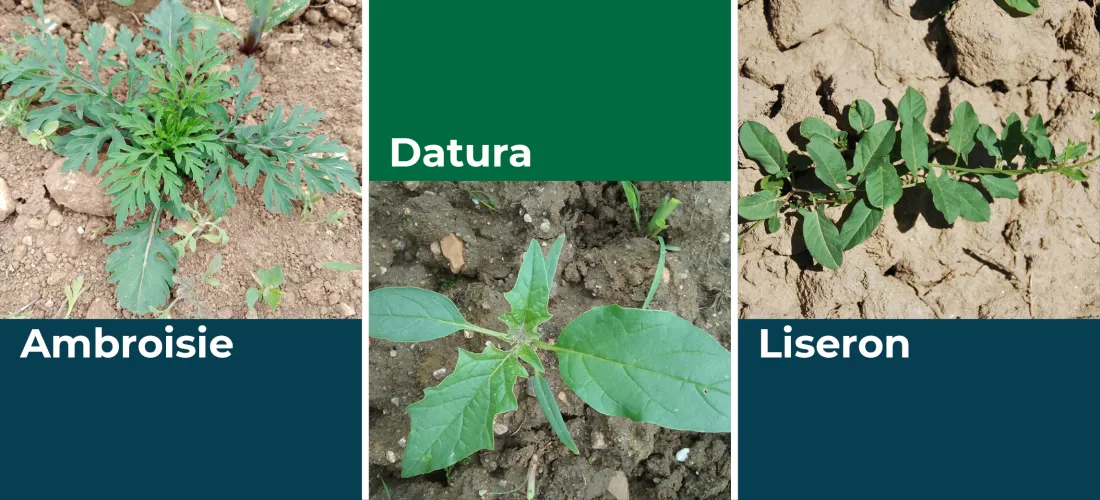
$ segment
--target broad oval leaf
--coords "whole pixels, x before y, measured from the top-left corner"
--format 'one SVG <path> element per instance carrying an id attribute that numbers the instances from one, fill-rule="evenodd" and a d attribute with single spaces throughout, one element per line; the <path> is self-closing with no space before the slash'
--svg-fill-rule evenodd
<path id="1" fill-rule="evenodd" d="M 1020 196 L 1018 186 L 1013 178 L 1007 175 L 983 174 L 979 176 L 982 184 L 989 192 L 993 198 L 1016 199 Z"/>
<path id="2" fill-rule="evenodd" d="M 812 257 L 823 266 L 832 269 L 839 269 L 843 262 L 843 252 L 839 232 L 832 221 L 824 215 L 823 210 L 819 208 L 816 212 L 805 209 L 798 209 L 799 213 L 804 216 L 802 233 L 805 244 Z"/>
<path id="3" fill-rule="evenodd" d="M 852 205 L 853 209 L 842 225 L 840 233 L 840 246 L 845 251 L 855 247 L 867 239 L 879 225 L 884 214 L 883 210 L 872 206 L 865 198 L 861 198 Z"/>
<path id="4" fill-rule="evenodd" d="M 849 106 L 848 116 L 849 124 L 855 131 L 862 132 L 870 127 L 874 124 L 875 118 L 874 110 L 870 103 L 864 100 L 860 99 Z"/>
<path id="5" fill-rule="evenodd" d="M 531 240 L 516 278 L 516 282 L 512 290 L 504 294 L 506 299 L 512 307 L 511 311 L 498 318 L 512 329 L 521 329 L 527 336 L 537 336 L 537 327 L 552 317 L 548 310 L 548 305 L 550 289 L 544 257 L 536 240 Z"/>
<path id="6" fill-rule="evenodd" d="M 976 138 L 984 147 L 988 155 L 993 158 L 999 158 L 1001 154 L 997 136 L 991 127 L 985 124 L 981 124 L 976 134 Z"/>
<path id="7" fill-rule="evenodd" d="M 469 325 L 457 308 L 449 299 L 441 294 L 420 288 L 408 287 L 391 287 L 377 289 L 369 292 L 368 333 L 370 337 L 385 339 L 398 342 L 416 342 L 437 339 L 468 327 Z"/>
<path id="8" fill-rule="evenodd" d="M 1025 143 L 1023 124 L 1016 113 L 1012 113 L 1006 120 L 1005 125 L 1001 132 L 1000 151 L 1003 159 L 1008 162 L 1012 162 L 1015 157 L 1020 153 L 1021 146 Z"/>
<path id="9" fill-rule="evenodd" d="M 906 121 L 902 121 L 901 136 L 901 154 L 907 168 L 913 175 L 915 179 L 921 170 L 926 170 L 928 165 L 928 137 L 922 122 L 915 119 L 910 119 Z"/>
<path id="10" fill-rule="evenodd" d="M 729 432 L 731 428 L 731 354 L 706 332 L 668 311 L 629 309 L 612 305 L 595 308 L 584 313 L 565 327 L 555 347 L 563 380 L 586 403 L 601 413 L 659 425 L 666 428 L 704 432 Z"/>
<path id="11" fill-rule="evenodd" d="M 552 429 L 566 447 L 574 454 L 579 454 L 577 447 L 572 438 L 560 412 L 554 394 L 545 378 L 541 374 L 537 373 L 533 376 L 534 388 L 536 397 Z"/>
<path id="12" fill-rule="evenodd" d="M 166 240 L 172 231 L 157 232 L 156 227 L 159 222 L 160 211 L 156 210 L 152 220 L 140 221 L 113 234 L 103 241 L 108 245 L 122 245 L 107 256 L 106 270 L 109 274 L 108 284 L 117 284 L 116 295 L 120 306 L 134 313 L 144 314 L 164 306 L 169 296 L 177 263 L 177 252 Z"/>
<path id="13" fill-rule="evenodd" d="M 841 131 L 834 129 L 823 120 L 815 117 L 808 117 L 801 122 L 800 127 L 800 134 L 806 139 L 811 141 L 816 138 L 820 138 L 832 143 L 836 143 L 847 136 L 846 132 Z"/>
<path id="14" fill-rule="evenodd" d="M 945 171 L 940 175 L 936 175 L 935 172 L 930 171 L 926 178 L 926 185 L 932 194 L 934 207 L 941 212 L 948 223 L 954 223 L 960 213 L 961 200 L 959 196 L 957 187 L 960 183 L 954 179 Z"/>
<path id="15" fill-rule="evenodd" d="M 903 184 L 896 171 L 895 167 L 884 160 L 871 163 L 865 174 L 865 185 L 867 193 L 867 198 L 871 205 L 878 208 L 884 209 L 897 203 L 902 198 Z"/>
<path id="16" fill-rule="evenodd" d="M 814 173 L 826 186 L 836 191 L 842 191 L 853 186 L 847 181 L 847 168 L 844 158 L 831 142 L 819 138 L 811 141 L 806 150 L 815 163 Z"/>
<path id="17" fill-rule="evenodd" d="M 739 142 L 746 155 L 757 162 L 769 173 L 778 174 L 786 169 L 787 161 L 787 154 L 782 149 L 776 136 L 763 125 L 754 121 L 748 121 L 743 124 L 739 131 Z"/>
<path id="18" fill-rule="evenodd" d="M 747 220 L 763 220 L 768 219 L 776 215 L 783 203 L 783 199 L 776 190 L 764 190 L 742 198 L 738 199 L 738 210 L 737 215 Z"/>
<path id="19" fill-rule="evenodd" d="M 454 464 L 481 449 L 494 448 L 493 421 L 496 415 L 517 409 L 517 402 L 513 389 L 516 378 L 529 376 L 514 355 L 488 345 L 483 353 L 473 353 L 460 349 L 458 361 L 453 373 L 448 376 L 437 386 L 425 389 L 425 397 L 407 408 L 412 421 L 402 464 L 402 477 L 410 477 L 441 469 Z"/>
<path id="20" fill-rule="evenodd" d="M 1038 0 L 1002 0 L 1003 2 L 1002 6 L 1013 16 L 1028 16 L 1036 13 L 1039 6 Z"/>
<path id="21" fill-rule="evenodd" d="M 899 122 L 903 124 L 903 126 L 911 120 L 915 120 L 923 127 L 927 109 L 925 100 L 921 94 L 912 87 L 908 87 L 903 97 L 899 102 L 898 109 Z"/>
<path id="22" fill-rule="evenodd" d="M 967 220 L 974 222 L 989 222 L 991 215 L 991 211 L 989 203 L 981 192 L 973 186 L 964 182 L 957 182 L 956 190 L 960 200 L 960 208 L 959 212 L 960 216 Z"/>
<path id="23" fill-rule="evenodd" d="M 978 118 L 970 102 L 964 101 L 956 107 L 953 113 L 953 122 L 948 132 L 949 143 L 951 147 L 956 153 L 962 162 L 966 163 L 967 159 L 975 144 L 975 136 L 979 127 L 979 123 Z"/>
<path id="24" fill-rule="evenodd" d="M 870 164 L 880 159 L 888 157 L 893 147 L 896 136 L 895 123 L 889 120 L 878 123 L 870 127 L 857 144 L 852 169 L 848 172 L 851 176 L 863 173 Z"/>
<path id="25" fill-rule="evenodd" d="M 776 232 L 780 230 L 782 225 L 782 219 L 777 215 L 771 217 L 766 220 L 766 232 L 770 234 Z"/>

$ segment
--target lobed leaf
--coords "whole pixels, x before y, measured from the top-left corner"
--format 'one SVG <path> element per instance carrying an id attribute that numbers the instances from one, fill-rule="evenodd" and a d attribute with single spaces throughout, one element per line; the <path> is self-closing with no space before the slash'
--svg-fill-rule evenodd
<path id="1" fill-rule="evenodd" d="M 437 386 L 425 389 L 425 397 L 407 408 L 412 423 L 403 459 L 401 477 L 411 477 L 450 466 L 479 450 L 494 448 L 493 419 L 500 413 L 516 410 L 518 406 L 513 387 L 518 377 L 527 377 L 528 373 L 518 362 L 515 354 L 502 351 L 489 344 L 482 353 L 473 353 L 460 349 L 458 361 L 453 373 L 448 376 Z"/>
<path id="2" fill-rule="evenodd" d="M 190 13 L 179 0 L 162 0 L 155 9 L 145 16 L 145 24 L 151 28 L 143 30 L 144 37 L 158 43 L 162 51 L 166 53 L 174 51 L 179 47 L 180 40 L 190 32 L 193 26 Z"/>
<path id="3" fill-rule="evenodd" d="M 109 246 L 120 246 L 107 256 L 106 271 L 110 274 L 108 284 L 117 284 L 116 295 L 121 307 L 138 314 L 145 314 L 156 308 L 162 308 L 166 303 L 169 296 L 177 263 L 176 252 L 166 240 L 172 231 L 157 232 L 160 211 L 156 211 L 151 219 L 136 222 L 132 227 L 126 227 L 103 240 Z"/>
<path id="4" fill-rule="evenodd" d="M 543 255 L 536 240 L 531 240 L 516 278 L 516 282 L 511 291 L 504 293 L 506 299 L 512 307 L 511 311 L 498 318 L 512 329 L 522 330 L 526 335 L 533 336 L 537 335 L 537 327 L 552 317 L 548 310 L 548 306 L 550 287 Z"/>
<path id="5" fill-rule="evenodd" d="M 777 175 L 786 170 L 788 155 L 782 149 L 775 135 L 763 125 L 754 121 L 748 121 L 743 124 L 739 131 L 739 142 L 745 154 L 762 166 L 767 173 Z"/>
<path id="6" fill-rule="evenodd" d="M 613 305 L 594 308 L 580 315 L 564 328 L 555 346 L 563 380 L 585 403 L 601 413 L 659 425 L 666 428 L 702 432 L 729 432 L 731 428 L 731 355 L 709 334 L 674 314 L 666 311 L 628 309 Z"/>
<path id="7" fill-rule="evenodd" d="M 471 326 L 464 318 L 454 304 L 446 297 L 438 293 L 414 287 L 392 287 L 377 289 L 369 292 L 368 333 L 370 337 L 381 338 L 397 342 L 417 342 L 437 339 Z"/>
<path id="8" fill-rule="evenodd" d="M 840 234 L 834 224 L 824 213 L 822 208 L 813 211 L 802 208 L 797 210 L 803 217 L 802 233 L 805 244 L 811 255 L 818 263 L 830 269 L 839 269 L 843 262 L 843 247 L 841 243 Z"/>
<path id="9" fill-rule="evenodd" d="M 738 206 L 737 215 L 747 220 L 763 220 L 776 216 L 784 201 L 777 190 L 764 190 L 742 198 L 738 199 Z"/>

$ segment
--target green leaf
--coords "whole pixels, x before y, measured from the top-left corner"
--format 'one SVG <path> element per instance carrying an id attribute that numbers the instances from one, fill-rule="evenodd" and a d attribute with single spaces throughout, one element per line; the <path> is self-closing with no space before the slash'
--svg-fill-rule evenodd
<path id="1" fill-rule="evenodd" d="M 519 358 L 532 366 L 538 374 L 546 371 L 534 348 L 529 345 L 521 345 L 516 348 L 516 353 Z"/>
<path id="2" fill-rule="evenodd" d="M 979 177 L 982 184 L 988 191 L 993 198 L 1016 199 L 1019 197 L 1019 190 L 1017 184 L 1011 176 L 991 174 L 981 174 Z"/>
<path id="3" fill-rule="evenodd" d="M 106 270 L 110 274 L 108 284 L 117 284 L 116 296 L 120 306 L 134 313 L 143 314 L 149 313 L 153 308 L 163 308 L 169 296 L 177 263 L 176 252 L 166 240 L 172 231 L 157 232 L 156 227 L 159 222 L 160 211 L 156 210 L 151 220 L 140 221 L 113 234 L 103 241 L 109 246 L 120 246 L 107 257 Z"/>
<path id="4" fill-rule="evenodd" d="M 914 119 L 921 126 L 922 131 L 927 109 L 925 100 L 921 94 L 912 87 L 908 87 L 903 97 L 900 101 L 898 107 L 899 122 L 905 124 Z"/>
<path id="5" fill-rule="evenodd" d="M 849 124 L 854 131 L 863 132 L 873 125 L 875 121 L 875 115 L 874 110 L 870 103 L 864 100 L 860 99 L 849 106 L 848 116 Z"/>
<path id="6" fill-rule="evenodd" d="M 896 136 L 895 123 L 887 120 L 878 123 L 870 127 L 857 143 L 852 168 L 848 171 L 848 175 L 858 175 L 864 172 L 868 165 L 878 160 L 888 158 L 894 144 Z"/>
<path id="7" fill-rule="evenodd" d="M 511 311 L 498 318 L 512 329 L 521 329 L 528 336 L 537 336 L 537 327 L 552 317 L 548 310 L 548 305 L 550 288 L 543 255 L 536 240 L 531 240 L 516 278 L 516 282 L 512 290 L 504 294 L 506 299 L 512 307 Z"/>
<path id="8" fill-rule="evenodd" d="M 456 306 L 446 297 L 438 293 L 418 288 L 408 287 L 379 288 L 369 292 L 368 331 L 370 337 L 385 339 L 398 342 L 415 342 L 431 340 L 443 337 L 471 326 L 463 317 Z"/>
<path id="9" fill-rule="evenodd" d="M 977 140 L 984 146 L 988 155 L 993 158 L 999 158 L 1001 154 L 997 136 L 991 127 L 982 123 L 978 129 L 976 136 Z"/>
<path id="10" fill-rule="evenodd" d="M 1024 16 L 1035 14 L 1039 6 L 1038 0 L 1000 0 L 1003 2 L 1002 7 L 1005 7 L 1010 14 Z"/>
<path id="11" fill-rule="evenodd" d="M 865 184 L 867 192 L 867 197 L 871 205 L 878 208 L 884 209 L 896 203 L 901 199 L 903 192 L 903 184 L 897 173 L 896 168 L 885 161 L 871 163 L 865 173 Z"/>
<path id="12" fill-rule="evenodd" d="M 843 252 L 839 232 L 832 221 L 825 215 L 823 209 L 819 208 L 815 211 L 802 208 L 797 210 L 804 217 L 802 233 L 805 244 L 811 255 L 818 263 L 830 269 L 839 269 L 843 262 Z"/>
<path id="13" fill-rule="evenodd" d="M 208 265 L 207 271 L 206 273 L 208 276 L 216 273 L 222 268 L 223 259 L 221 254 L 216 254 L 212 259 Z"/>
<path id="14" fill-rule="evenodd" d="M 926 180 L 926 185 L 932 194 L 934 207 L 941 212 L 948 223 L 951 224 L 958 218 L 960 209 L 959 206 L 961 202 L 955 188 L 957 183 L 945 170 L 939 176 L 933 171 L 929 171 Z"/>
<path id="15" fill-rule="evenodd" d="M 275 264 L 271 269 L 259 269 L 257 272 L 257 276 L 264 286 L 278 287 L 284 283 L 284 276 L 283 276 L 281 264 Z"/>
<path id="16" fill-rule="evenodd" d="M 836 191 L 841 191 L 854 187 L 847 181 L 847 168 L 844 158 L 831 142 L 818 138 L 810 142 L 806 150 L 815 163 L 814 173 L 826 186 Z"/>
<path id="17" fill-rule="evenodd" d="M 760 190 L 769 190 L 780 191 L 784 188 L 786 181 L 768 173 L 761 180 L 759 186 Z"/>
<path id="18" fill-rule="evenodd" d="M 969 183 L 961 182 L 957 182 L 957 192 L 961 200 L 960 207 L 960 216 L 972 222 L 989 222 L 991 215 L 991 211 L 989 203 L 981 192 Z"/>
<path id="19" fill-rule="evenodd" d="M 537 399 L 552 429 L 566 447 L 574 454 L 579 454 L 577 447 L 572 438 L 560 412 L 554 394 L 545 378 L 537 372 L 534 376 L 534 386 Z"/>
<path id="20" fill-rule="evenodd" d="M 802 121 L 800 127 L 800 134 L 806 139 L 811 141 L 818 138 L 834 144 L 845 142 L 847 136 L 846 132 L 834 129 L 823 120 L 813 117 L 809 117 Z"/>
<path id="21" fill-rule="evenodd" d="M 782 225 L 782 219 L 777 215 L 767 218 L 766 225 L 766 229 L 767 233 L 774 233 L 780 230 Z"/>
<path id="22" fill-rule="evenodd" d="M 1074 181 L 1085 182 L 1089 180 L 1089 176 L 1083 172 L 1081 168 L 1073 168 L 1069 169 L 1060 171 L 1066 176 Z"/>
<path id="23" fill-rule="evenodd" d="M 901 154 L 907 168 L 914 177 L 918 177 L 920 170 L 926 170 L 928 166 L 928 137 L 922 122 L 911 118 L 902 122 L 901 137 Z"/>
<path id="24" fill-rule="evenodd" d="M 265 288 L 262 294 L 264 301 L 268 305 L 271 312 L 275 311 L 281 300 L 283 292 L 276 288 Z"/>
<path id="25" fill-rule="evenodd" d="M 1001 133 L 1000 149 L 1002 157 L 1005 161 L 1011 163 L 1016 156 L 1020 153 L 1021 147 L 1026 141 L 1024 135 L 1023 124 L 1017 114 L 1013 113 L 1006 119 L 1004 128 Z"/>
<path id="26" fill-rule="evenodd" d="M 264 32 L 269 31 L 278 25 L 284 22 L 296 12 L 307 6 L 310 0 L 282 0 L 278 6 L 271 10 L 268 20 L 264 27 Z"/>
<path id="27" fill-rule="evenodd" d="M 778 191 L 768 190 L 753 193 L 753 194 L 739 199 L 737 215 L 747 220 L 764 220 L 775 216 L 778 212 L 784 201 Z"/>
<path id="28" fill-rule="evenodd" d="M 778 174 L 786 170 L 788 156 L 782 149 L 775 135 L 763 125 L 754 121 L 748 121 L 743 124 L 739 131 L 739 142 L 746 156 L 754 160 L 770 174 Z"/>
<path id="29" fill-rule="evenodd" d="M 260 293 L 258 289 L 254 287 L 250 287 L 246 292 L 246 302 L 250 310 L 254 310 L 255 303 L 260 299 Z"/>
<path id="30" fill-rule="evenodd" d="M 362 271 L 362 266 L 358 264 L 341 262 L 326 262 L 321 265 L 326 268 L 334 270 L 343 271 Z"/>
<path id="31" fill-rule="evenodd" d="M 460 349 L 458 362 L 453 373 L 448 376 L 437 386 L 425 389 L 425 397 L 407 408 L 411 418 L 411 430 L 409 434 L 402 464 L 402 477 L 410 477 L 441 469 L 454 464 L 481 449 L 494 448 L 493 421 L 496 415 L 517 409 L 517 402 L 513 390 L 516 378 L 529 376 L 514 355 L 488 345 L 482 353 L 473 353 Z"/>
<path id="32" fill-rule="evenodd" d="M 865 198 L 861 198 L 853 204 L 853 208 L 850 214 L 843 224 L 840 232 L 839 243 L 841 249 L 846 251 L 858 245 L 867 239 L 879 225 L 884 214 L 883 210 L 872 206 Z"/>
<path id="33" fill-rule="evenodd" d="M 238 40 L 243 39 L 243 34 L 240 29 L 235 26 L 228 20 L 217 16 L 197 12 L 191 14 L 194 29 L 199 30 L 212 30 L 216 32 L 229 34 L 237 38 Z"/>
<path id="34" fill-rule="evenodd" d="M 560 256 L 565 240 L 565 233 L 555 239 L 550 249 L 545 258 L 545 265 L 546 269 L 548 286 L 552 289 L 555 276 L 556 276 Z"/>
<path id="35" fill-rule="evenodd" d="M 962 162 L 966 163 L 969 155 L 975 144 L 975 135 L 979 127 L 979 123 L 978 118 L 972 106 L 969 102 L 964 101 L 957 107 L 953 113 L 953 122 L 948 132 L 950 146 L 955 151 Z"/>
<path id="36" fill-rule="evenodd" d="M 162 0 L 155 9 L 145 16 L 145 24 L 151 28 L 143 30 L 145 37 L 158 43 L 163 52 L 175 51 L 179 46 L 180 39 L 186 36 L 192 29 L 191 15 L 184 5 L 178 0 Z"/>
<path id="37" fill-rule="evenodd" d="M 731 354 L 706 332 L 674 314 L 667 311 L 628 309 L 612 305 L 594 308 L 582 314 L 564 328 L 553 350 L 557 356 L 563 380 L 578 396 L 595 410 L 607 415 L 624 417 L 672 429 L 702 432 L 729 432 L 731 428 Z"/>

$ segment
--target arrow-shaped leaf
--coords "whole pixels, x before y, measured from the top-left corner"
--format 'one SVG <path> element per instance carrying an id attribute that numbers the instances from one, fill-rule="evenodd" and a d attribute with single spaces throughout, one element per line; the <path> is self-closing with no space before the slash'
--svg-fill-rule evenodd
<path id="1" fill-rule="evenodd" d="M 507 353 L 489 345 L 482 353 L 473 353 L 460 349 L 458 362 L 453 373 L 436 386 L 424 390 L 425 398 L 410 405 L 407 410 L 411 418 L 411 427 L 402 464 L 402 477 L 410 477 L 450 466 L 477 451 L 494 448 L 493 421 L 496 415 L 517 409 L 517 402 L 513 389 L 516 378 L 529 376 L 513 353 Z"/>
<path id="2" fill-rule="evenodd" d="M 550 288 L 544 258 L 536 240 L 531 240 L 516 278 L 516 282 L 512 290 L 504 294 L 506 299 L 512 307 L 511 311 L 498 318 L 513 329 L 521 329 L 526 335 L 533 336 L 537 335 L 537 327 L 552 317 L 548 310 L 548 305 Z"/>
<path id="3" fill-rule="evenodd" d="M 553 349 L 557 356 L 563 380 L 586 403 L 601 413 L 659 425 L 666 428 L 704 432 L 729 432 L 731 428 L 731 354 L 706 332 L 668 311 L 628 309 L 613 305 L 594 308 L 582 314 L 566 326 Z"/>
<path id="4" fill-rule="evenodd" d="M 464 318 L 454 304 L 446 297 L 438 293 L 419 288 L 409 287 L 379 288 L 369 292 L 368 335 L 374 338 L 381 338 L 398 342 L 417 342 L 437 339 L 471 326 Z"/>

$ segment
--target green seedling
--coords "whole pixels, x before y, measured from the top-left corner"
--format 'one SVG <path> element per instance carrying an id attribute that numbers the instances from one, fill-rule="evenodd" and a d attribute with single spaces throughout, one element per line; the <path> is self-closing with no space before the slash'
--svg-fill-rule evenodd
<path id="1" fill-rule="evenodd" d="M 255 311 L 254 306 L 257 301 L 261 299 L 267 304 L 271 312 L 274 312 L 280 303 L 283 293 L 279 288 L 284 282 L 281 264 L 277 264 L 270 269 L 259 269 L 253 276 L 258 286 L 249 288 L 246 293 L 246 301 L 250 311 Z"/>
<path id="2" fill-rule="evenodd" d="M 51 120 L 42 124 L 40 129 L 29 129 L 29 123 L 25 123 L 19 127 L 19 133 L 32 145 L 47 150 L 53 145 L 56 139 L 55 135 L 61 122 L 55 120 Z"/>
<path id="3" fill-rule="evenodd" d="M 216 288 L 221 286 L 221 282 L 213 277 L 222 267 L 222 254 L 216 254 L 208 264 L 207 271 L 202 276 L 202 281 L 208 285 Z"/>
<path id="4" fill-rule="evenodd" d="M 259 50 L 263 34 L 268 32 L 308 5 L 309 0 L 283 0 L 276 5 L 276 0 L 245 0 L 253 15 L 247 32 L 243 32 L 223 17 L 199 13 L 193 14 L 197 29 L 210 30 L 229 34 L 242 41 L 238 49 L 248 56 Z"/>
<path id="5" fill-rule="evenodd" d="M 11 99 L 9 100 L 0 100 L 0 125 L 15 127 L 20 127 L 26 122 L 27 114 L 27 99 Z"/>
<path id="6" fill-rule="evenodd" d="M 311 221 L 310 224 L 318 224 L 327 223 L 336 226 L 340 224 L 347 215 L 348 212 L 345 210 L 334 210 L 325 215 L 325 217 L 320 220 L 315 221 Z"/>
<path id="7" fill-rule="evenodd" d="M 627 199 L 628 205 L 632 210 L 637 231 L 641 232 L 640 219 L 640 194 L 636 186 L 631 181 L 620 181 Z"/>
<path id="8" fill-rule="evenodd" d="M 171 312 L 175 305 L 183 301 L 191 304 L 194 311 L 190 313 L 190 317 L 202 317 L 202 305 L 196 298 L 199 281 L 215 288 L 220 287 L 222 283 L 213 276 L 222 267 L 222 257 L 220 253 L 213 257 L 204 274 L 197 279 L 178 276 L 173 277 L 176 287 L 175 296 L 164 309 L 154 309 L 150 312 L 156 315 L 158 319 L 172 319 Z"/>
<path id="9" fill-rule="evenodd" d="M 484 206 L 492 212 L 496 212 L 499 206 L 497 198 L 490 193 L 480 190 L 467 190 L 467 192 L 475 206 Z"/>
<path id="10" fill-rule="evenodd" d="M 187 251 L 195 252 L 197 240 L 201 238 L 212 243 L 222 245 L 228 244 L 229 240 L 228 233 L 218 225 L 226 219 L 222 217 L 215 219 L 210 215 L 202 213 L 189 204 L 183 204 L 183 207 L 190 217 L 189 221 L 173 227 L 171 231 L 182 238 L 171 245 L 176 252 L 177 260 L 182 259 Z"/>
<path id="11" fill-rule="evenodd" d="M 680 202 L 676 199 L 666 195 L 659 204 L 656 210 L 646 226 L 645 233 L 651 238 L 656 238 L 663 231 L 668 228 L 667 219 L 678 206 Z M 632 211 L 634 218 L 637 231 L 641 231 L 640 218 L 641 220 L 640 205 L 641 195 L 636 186 L 631 181 L 620 181 L 627 199 L 628 205 Z"/>
<path id="12" fill-rule="evenodd" d="M 831 138 L 836 132 L 823 123 L 808 128 L 804 120 L 800 133 L 808 140 L 806 159 L 800 152 L 784 152 L 775 135 L 758 122 L 747 122 L 739 129 L 739 142 L 746 156 L 757 162 L 767 173 L 756 192 L 738 200 L 738 216 L 752 222 L 750 230 L 763 220 L 768 233 L 777 232 L 787 216 L 802 217 L 801 236 L 812 257 L 825 268 L 837 269 L 843 264 L 843 253 L 866 240 L 879 225 L 886 209 L 899 202 L 905 189 L 928 189 L 935 208 L 950 225 L 960 218 L 975 222 L 990 221 L 990 198 L 1018 199 L 1020 193 L 1014 177 L 1031 174 L 1060 174 L 1080 183 L 1089 179 L 1082 168 L 1100 160 L 1100 156 L 1080 162 L 1087 152 L 1087 143 L 1070 141 L 1060 153 L 1050 139 L 1042 117 L 1036 114 L 1025 121 L 1014 113 L 1006 119 L 999 135 L 989 125 L 981 124 L 971 104 L 963 101 L 954 111 L 947 142 L 930 141 L 924 122 L 927 110 L 925 99 L 910 87 L 898 104 L 898 123 L 887 120 L 874 123 L 874 112 L 855 111 L 849 114 L 849 123 L 858 138 L 850 155 L 844 155 L 834 145 Z M 826 206 L 852 206 L 839 230 L 825 212 Z M 852 110 L 871 110 L 866 101 L 857 101 Z M 953 156 L 951 163 L 934 163 L 936 157 Z"/>
<path id="13" fill-rule="evenodd" d="M 339 193 L 345 185 L 359 193 L 358 175 L 344 155 L 347 149 L 323 136 L 307 136 L 323 115 L 299 105 L 288 111 L 278 104 L 266 113 L 260 111 L 261 97 L 253 95 L 260 81 L 253 58 L 224 71 L 228 55 L 218 48 L 216 32 L 194 30 L 195 19 L 179 0 L 164 0 L 143 19 L 147 28 L 137 35 L 125 26 L 119 27 L 114 46 L 105 49 L 106 27 L 93 23 L 84 34 L 76 52 L 82 59 L 67 56 L 64 40 L 51 34 L 41 1 L 33 3 L 37 18 L 26 18 L 36 32 L 15 39 L 28 55 L 19 61 L 4 60 L 0 83 L 9 84 L 8 97 L 34 99 L 40 106 L 27 114 L 27 130 L 39 130 L 52 120 L 60 123 L 53 151 L 66 158 L 61 169 L 66 173 L 82 169 L 99 174 L 113 201 L 117 231 L 103 241 L 117 248 L 108 256 L 106 267 L 121 307 L 140 315 L 164 307 L 170 296 L 179 256 L 167 239 L 173 233 L 159 228 L 165 209 L 186 220 L 181 197 L 189 180 L 196 186 L 206 210 L 218 219 L 236 204 L 236 186 L 251 188 L 261 185 L 267 209 L 290 216 L 294 202 L 309 194 Z M 136 50 L 145 37 L 158 48 L 138 57 Z M 258 124 L 245 124 L 244 117 L 251 115 Z M 126 65 L 115 59 L 124 53 Z M 107 160 L 99 162 L 100 153 L 106 152 Z"/>
<path id="14" fill-rule="evenodd" d="M 64 291 L 67 302 L 67 309 L 63 319 L 69 319 L 74 307 L 84 290 L 83 286 L 84 280 L 84 275 L 79 275 L 69 284 L 64 286 Z"/>
<path id="15" fill-rule="evenodd" d="M 309 195 L 307 191 L 302 198 L 303 204 L 301 215 L 303 219 L 309 218 L 314 212 L 316 204 L 322 200 L 324 196 L 318 195 Z"/>
<path id="16" fill-rule="evenodd" d="M 406 408 L 412 420 L 402 465 L 403 478 L 447 468 L 479 450 L 494 448 L 493 419 L 499 414 L 518 409 L 513 387 L 519 377 L 533 377 L 537 398 L 555 434 L 572 453 L 579 451 L 568 431 L 547 380 L 539 351 L 549 351 L 556 355 L 562 379 L 580 399 L 601 413 L 676 429 L 703 432 L 730 432 L 731 354 L 709 334 L 671 312 L 628 308 L 612 305 L 590 309 L 565 326 L 555 343 L 545 341 L 539 326 L 552 318 L 547 306 L 565 236 L 556 239 L 545 257 L 534 239 L 525 253 L 512 290 L 503 294 L 512 309 L 499 317 L 508 330 L 499 331 L 469 323 L 447 296 L 428 290 L 410 287 L 381 288 L 369 292 L 369 336 L 396 342 L 420 342 L 441 338 L 461 330 L 479 332 L 508 345 L 502 349 L 490 342 L 480 354 L 459 349 L 457 366 L 439 385 L 426 389 L 424 398 Z"/>
<path id="17" fill-rule="evenodd" d="M 342 271 L 362 271 L 362 266 L 358 264 L 339 262 L 326 262 L 321 265 L 328 269 Z"/>

